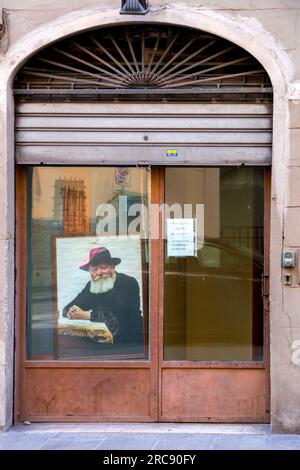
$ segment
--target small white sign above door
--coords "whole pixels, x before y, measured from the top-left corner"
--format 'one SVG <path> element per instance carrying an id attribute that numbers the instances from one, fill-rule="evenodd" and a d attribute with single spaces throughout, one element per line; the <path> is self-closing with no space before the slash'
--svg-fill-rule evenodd
<path id="1" fill-rule="evenodd" d="M 197 256 L 197 230 L 196 219 L 184 219 L 167 219 L 167 255 L 168 257 L 172 256 L 176 257 Z"/>

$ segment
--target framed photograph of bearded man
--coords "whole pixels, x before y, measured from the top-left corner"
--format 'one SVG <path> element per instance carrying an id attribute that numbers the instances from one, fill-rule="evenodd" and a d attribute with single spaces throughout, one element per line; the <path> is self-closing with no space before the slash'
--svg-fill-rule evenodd
<path id="1" fill-rule="evenodd" d="M 148 279 L 147 244 L 137 236 L 115 236 L 77 235 L 66 234 L 66 236 L 54 236 L 53 244 L 54 248 L 53 267 L 55 318 L 56 325 L 54 342 L 55 358 L 63 360 L 94 359 L 105 360 L 114 359 L 146 359 L 148 355 Z"/>

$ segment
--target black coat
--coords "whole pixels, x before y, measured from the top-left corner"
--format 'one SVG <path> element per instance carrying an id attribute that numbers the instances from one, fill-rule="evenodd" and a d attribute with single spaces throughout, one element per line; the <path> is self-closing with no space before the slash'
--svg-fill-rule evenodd
<path id="1" fill-rule="evenodd" d="M 71 306 L 75 305 L 86 311 L 92 310 L 91 317 L 91 321 L 106 323 L 114 338 L 114 344 L 119 343 L 143 343 L 143 318 L 141 315 L 140 304 L 139 285 L 135 278 L 129 276 L 121 273 L 117 273 L 114 287 L 109 291 L 105 293 L 95 294 L 90 292 L 90 280 L 86 285 L 84 289 L 67 305 L 63 308 L 63 316 L 66 317 L 67 313 Z"/>

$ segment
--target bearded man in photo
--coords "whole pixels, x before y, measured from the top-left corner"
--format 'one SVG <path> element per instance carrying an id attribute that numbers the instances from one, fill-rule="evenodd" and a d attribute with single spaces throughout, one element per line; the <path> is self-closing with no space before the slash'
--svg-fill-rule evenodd
<path id="1" fill-rule="evenodd" d="M 143 344 L 143 319 L 140 308 L 140 300 L 139 285 L 136 279 L 132 277 L 116 271 L 116 266 L 121 262 L 120 258 L 111 257 L 109 250 L 104 247 L 98 247 L 90 250 L 89 257 L 89 261 L 79 268 L 90 273 L 90 279 L 82 291 L 67 305 L 63 308 L 63 316 L 71 320 L 89 320 L 92 322 L 104 322 L 113 336 L 113 343 L 133 343 Z"/>

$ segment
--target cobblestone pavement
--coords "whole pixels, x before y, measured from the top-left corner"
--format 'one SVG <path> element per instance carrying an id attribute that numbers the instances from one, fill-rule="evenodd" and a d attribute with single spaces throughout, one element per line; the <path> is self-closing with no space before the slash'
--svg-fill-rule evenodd
<path id="1" fill-rule="evenodd" d="M 0 450 L 111 450 L 217 450 L 300 450 L 300 435 L 285 435 L 271 434 L 270 425 L 238 425 L 204 424 L 108 424 L 102 423 L 100 424 L 42 424 L 20 425 L 11 428 L 6 432 L 0 432 Z"/>

